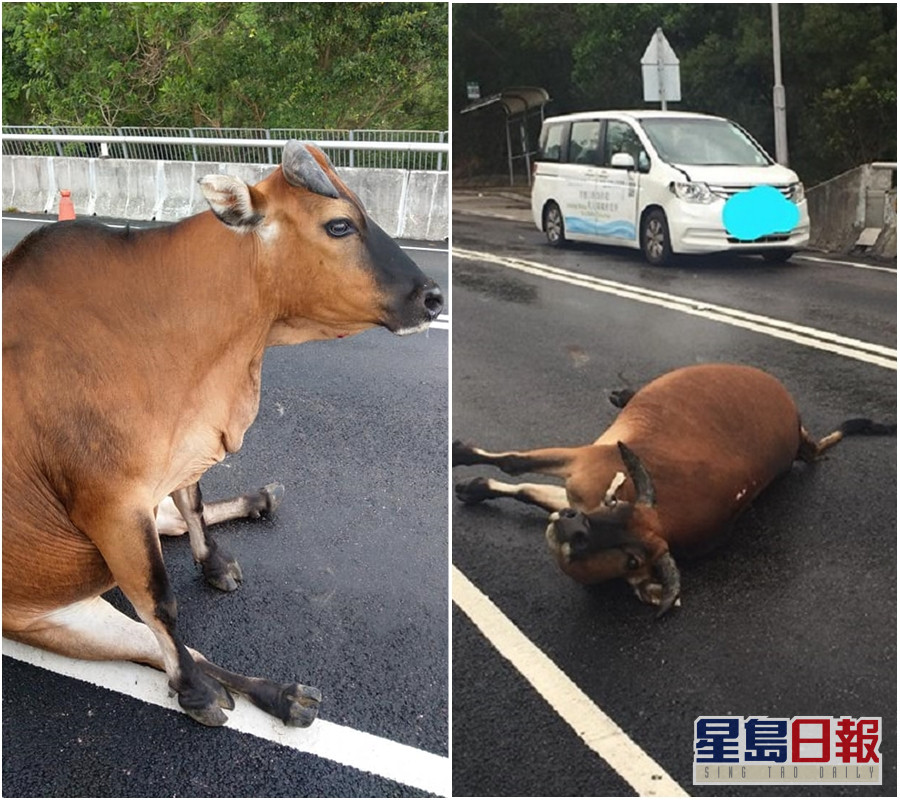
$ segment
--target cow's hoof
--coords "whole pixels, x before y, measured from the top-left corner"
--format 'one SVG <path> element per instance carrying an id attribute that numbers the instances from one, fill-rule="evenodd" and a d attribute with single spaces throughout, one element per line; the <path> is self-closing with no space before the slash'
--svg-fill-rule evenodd
<path id="1" fill-rule="evenodd" d="M 272 516 L 284 498 L 285 488 L 283 484 L 277 482 L 273 482 L 258 490 L 255 494 L 251 493 L 245 496 L 249 502 L 250 510 L 246 517 L 250 519 L 268 518 Z"/>
<path id="2" fill-rule="evenodd" d="M 217 706 L 206 709 L 190 709 L 184 708 L 183 710 L 196 721 L 203 725 L 210 727 L 216 727 L 224 725 L 227 721 L 227 716 L 222 709 Z"/>
<path id="3" fill-rule="evenodd" d="M 265 712 L 281 720 L 287 725 L 295 727 L 309 727 L 316 718 L 323 695 L 317 688 L 296 683 L 282 684 L 267 679 L 251 678 L 245 679 L 249 683 L 243 691 L 251 702 Z"/>
<path id="4" fill-rule="evenodd" d="M 261 489 L 260 492 L 265 501 L 265 506 L 261 511 L 261 515 L 267 517 L 273 515 L 275 511 L 281 503 L 284 497 L 285 491 L 284 485 L 280 483 L 271 483 Z"/>
<path id="5" fill-rule="evenodd" d="M 636 393 L 633 390 L 627 389 L 612 391 L 609 396 L 609 400 L 612 405 L 622 410 Z"/>
<path id="6" fill-rule="evenodd" d="M 222 591 L 229 592 L 235 591 L 243 578 L 241 567 L 236 559 L 220 550 L 215 550 L 202 565 L 204 576 L 208 584 Z"/>
<path id="7" fill-rule="evenodd" d="M 472 445 L 456 438 L 452 443 L 451 452 L 451 458 L 452 466 L 463 466 L 472 465 L 478 463 L 474 456 L 474 449 Z"/>
<path id="8" fill-rule="evenodd" d="M 481 477 L 471 479 L 457 483 L 455 487 L 455 492 L 458 499 L 465 504 L 469 505 L 478 503 L 484 500 L 492 498 L 494 494 L 489 488 L 488 479 Z"/>
<path id="9" fill-rule="evenodd" d="M 309 727 L 316 718 L 322 698 L 321 692 L 317 688 L 298 684 L 291 684 L 284 687 L 281 694 L 282 713 L 278 715 L 286 724 L 295 727 Z"/>
<path id="10" fill-rule="evenodd" d="M 224 725 L 228 717 L 222 709 L 232 710 L 234 706 L 234 700 L 228 689 L 217 681 L 202 673 L 198 673 L 192 680 L 192 685 L 178 693 L 179 704 L 185 712 L 195 720 L 203 725 L 212 727 Z"/>

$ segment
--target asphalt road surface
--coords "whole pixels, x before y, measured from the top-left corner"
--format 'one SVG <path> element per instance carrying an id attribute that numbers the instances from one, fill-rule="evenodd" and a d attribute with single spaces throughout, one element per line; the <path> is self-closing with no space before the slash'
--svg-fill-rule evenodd
<path id="1" fill-rule="evenodd" d="M 729 542 L 703 559 L 681 563 L 683 605 L 658 622 L 624 582 L 585 588 L 559 572 L 544 545 L 545 512 L 507 499 L 467 507 L 452 499 L 452 562 L 462 577 L 453 581 L 453 789 L 456 796 L 594 796 L 684 793 L 694 795 L 896 795 L 896 439 L 851 437 L 816 465 L 799 465 L 769 488 L 738 521 Z M 797 400 L 807 427 L 820 437 L 849 417 L 896 418 L 896 271 L 801 257 L 784 266 L 749 257 L 682 258 L 669 268 L 650 268 L 635 251 L 590 246 L 548 247 L 520 204 L 454 196 L 452 268 L 454 298 L 452 435 L 493 450 L 589 443 L 618 413 L 605 399 L 611 390 L 639 386 L 677 366 L 721 360 L 763 367 L 783 381 Z M 707 716 L 881 716 L 882 786 L 695 786 L 691 783 L 694 719 Z M 476 624 L 467 609 L 472 596 L 492 601 L 508 629 Z M 600 757 L 578 735 L 588 735 L 602 712 L 623 732 L 599 741 Z M 525 674 L 545 656 L 555 667 L 541 692 Z M 557 709 L 568 704 L 585 710 L 578 734 Z M 503 478 L 489 467 L 454 468 L 454 480 L 480 474 Z M 624 740 L 627 779 L 609 764 Z M 802 328 L 834 333 L 843 339 L 824 338 Z M 747 312 L 767 318 L 755 330 Z"/>
<path id="2" fill-rule="evenodd" d="M 271 349 L 265 357 L 259 417 L 247 433 L 242 450 L 208 473 L 201 482 L 206 500 L 232 496 L 279 479 L 288 490 L 274 519 L 221 525 L 216 537 L 241 563 L 245 580 L 236 592 L 227 595 L 207 586 L 192 561 L 187 537 L 164 539 L 163 552 L 179 606 L 179 630 L 185 642 L 232 670 L 318 686 L 324 694 L 319 721 L 306 731 L 290 731 L 270 721 L 248 734 L 238 727 L 256 711 L 240 698 L 226 728 L 205 729 L 178 711 L 93 685 L 105 681 L 103 665 L 88 664 L 84 681 L 3 657 L 3 791 L 5 796 L 419 796 L 444 793 L 449 784 L 448 733 L 447 519 L 448 334 L 446 320 L 424 334 L 400 338 L 378 329 L 347 340 Z M 447 247 L 401 242 L 426 273 L 447 288 Z M 128 681 L 146 683 L 171 706 L 162 673 L 127 664 Z M 38 223 L 3 220 L 4 253 Z M 125 611 L 130 606 L 113 592 L 113 600 Z"/>

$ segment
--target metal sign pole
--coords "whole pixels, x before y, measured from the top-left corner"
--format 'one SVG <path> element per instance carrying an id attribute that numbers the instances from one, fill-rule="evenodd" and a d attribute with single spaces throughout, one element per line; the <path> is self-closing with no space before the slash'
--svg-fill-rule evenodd
<path id="1" fill-rule="evenodd" d="M 774 111 L 775 143 L 776 161 L 783 166 L 788 166 L 788 146 L 787 137 L 785 88 L 782 84 L 780 42 L 779 8 L 777 3 L 771 3 L 774 70 L 773 103 Z"/>
<path id="2" fill-rule="evenodd" d="M 664 39 L 664 35 L 661 28 L 657 28 L 656 35 L 658 43 L 657 54 L 657 69 L 659 85 L 659 91 L 662 110 L 667 110 L 665 87 L 663 55 L 664 50 L 663 45 Z"/>

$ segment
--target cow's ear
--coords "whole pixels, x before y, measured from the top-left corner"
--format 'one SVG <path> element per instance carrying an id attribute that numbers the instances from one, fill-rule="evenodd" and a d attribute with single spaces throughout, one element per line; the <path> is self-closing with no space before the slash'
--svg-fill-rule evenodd
<path id="1" fill-rule="evenodd" d="M 245 183 L 236 177 L 215 174 L 205 176 L 199 180 L 201 190 L 215 215 L 226 225 L 239 230 L 248 231 L 256 228 L 263 221 L 263 210 L 260 206 L 261 198 Z"/>

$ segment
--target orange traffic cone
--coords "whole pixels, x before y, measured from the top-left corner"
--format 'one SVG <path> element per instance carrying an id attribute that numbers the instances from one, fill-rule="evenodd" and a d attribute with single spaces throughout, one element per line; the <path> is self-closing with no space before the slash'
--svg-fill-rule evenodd
<path id="1" fill-rule="evenodd" d="M 61 198 L 59 204 L 58 221 L 69 220 L 74 220 L 76 217 L 73 203 L 71 199 L 71 194 L 70 190 L 60 190 Z"/>

